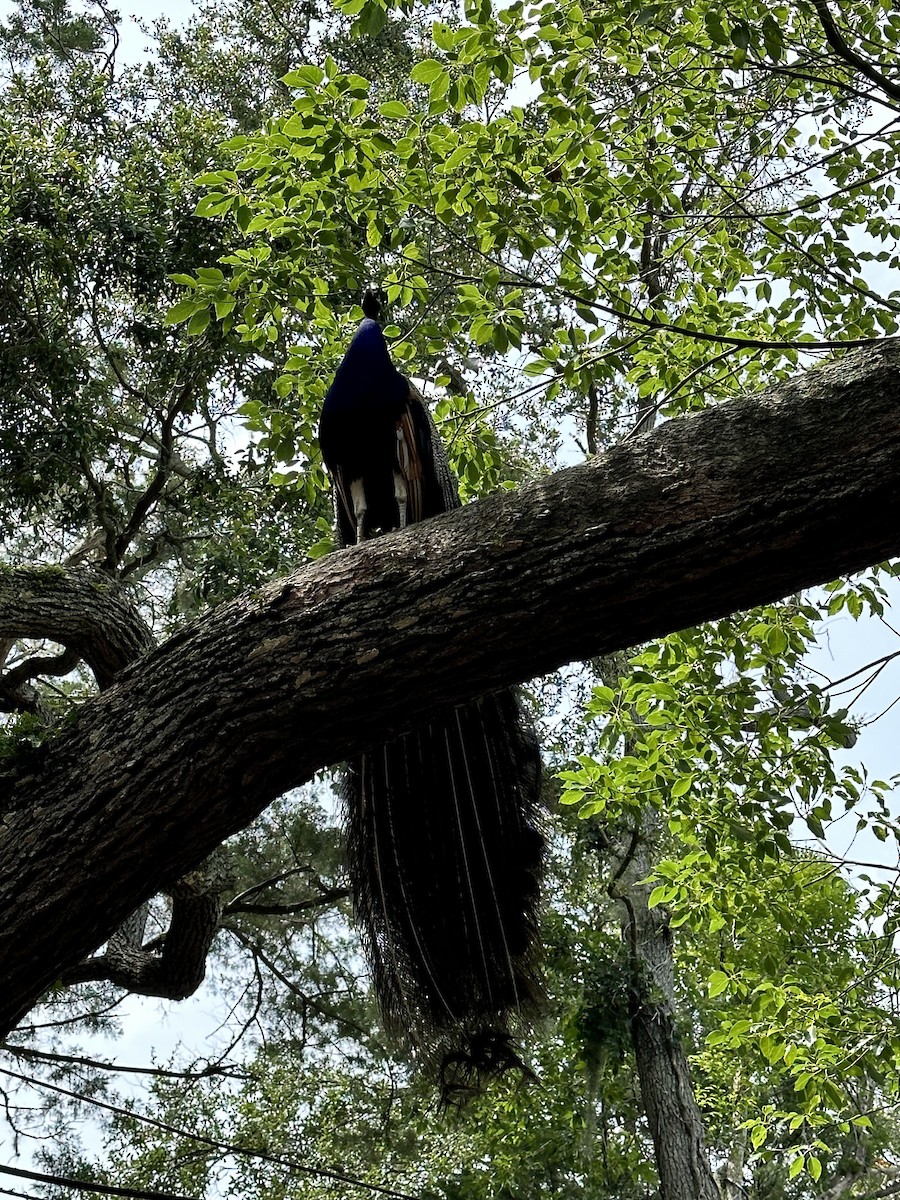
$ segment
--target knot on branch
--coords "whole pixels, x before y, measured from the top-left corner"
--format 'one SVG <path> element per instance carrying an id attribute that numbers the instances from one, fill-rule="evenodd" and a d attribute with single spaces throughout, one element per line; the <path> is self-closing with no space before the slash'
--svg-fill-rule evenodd
<path id="1" fill-rule="evenodd" d="M 108 981 L 131 992 L 175 1000 L 185 999 L 196 991 L 204 979 L 207 955 L 219 926 L 224 906 L 224 894 L 233 884 L 233 875 L 224 852 L 217 852 L 203 864 L 183 877 L 170 889 L 171 917 L 167 933 L 145 946 L 143 942 L 149 910 L 146 903 L 128 918 L 111 937 L 104 953 L 91 957 L 65 972 L 60 981 L 65 984 L 92 981 Z"/>

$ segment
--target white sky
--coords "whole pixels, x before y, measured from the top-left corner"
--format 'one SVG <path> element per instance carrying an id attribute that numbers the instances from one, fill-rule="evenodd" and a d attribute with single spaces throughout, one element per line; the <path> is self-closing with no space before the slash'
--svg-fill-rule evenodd
<path id="1" fill-rule="evenodd" d="M 120 42 L 118 58 L 121 63 L 129 63 L 137 61 L 146 56 L 148 49 L 148 37 L 139 29 L 138 21 L 148 26 L 159 17 L 167 17 L 172 24 L 179 25 L 185 23 L 193 10 L 193 4 L 188 0 L 126 0 L 119 9 L 123 19 L 120 28 Z M 0 0 L 0 5 L 9 4 L 11 0 Z"/>

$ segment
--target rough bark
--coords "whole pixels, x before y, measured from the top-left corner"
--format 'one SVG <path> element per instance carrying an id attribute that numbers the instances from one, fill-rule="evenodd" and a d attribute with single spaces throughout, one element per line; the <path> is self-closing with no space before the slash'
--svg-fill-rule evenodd
<path id="1" fill-rule="evenodd" d="M 671 931 L 665 908 L 649 908 L 650 888 L 641 882 L 652 872 L 655 856 L 656 831 L 651 824 L 656 819 L 646 812 L 629 845 L 619 847 L 619 868 L 609 890 L 622 909 L 622 929 L 631 965 L 631 1032 L 644 1109 L 651 1134 L 659 1178 L 661 1200 L 719 1200 L 720 1195 L 704 1144 L 704 1127 L 691 1082 L 689 1068 L 674 1018 L 674 963 Z"/>
<path id="2" fill-rule="evenodd" d="M 152 634 L 125 592 L 110 579 L 89 568 L 20 567 L 0 569 L 0 643 L 24 638 L 50 640 L 63 646 L 87 663 L 101 688 L 107 687 L 123 667 L 148 651 L 155 644 Z M 19 667 L 0 676 L 0 690 L 19 687 L 28 674 Z"/>
<path id="3" fill-rule="evenodd" d="M 747 1158 L 748 1140 L 746 1129 L 735 1130 L 728 1155 L 720 1165 L 717 1175 L 722 1200 L 743 1200 L 748 1192 L 743 1180 L 744 1166 Z M 829 1195 L 828 1200 L 833 1200 Z"/>
<path id="4" fill-rule="evenodd" d="M 401 532 L 331 556 L 216 611 L 131 666 L 32 759 L 14 767 L 0 793 L 4 826 L 0 835 L 0 953 L 5 984 L 0 1002 L 0 1030 L 7 1030 L 60 974 L 100 944 L 147 897 L 186 873 L 279 794 L 319 769 L 420 722 L 443 707 L 587 656 L 597 655 L 813 585 L 900 553 L 900 345 L 886 344 L 848 356 L 758 398 L 737 401 L 630 441 L 602 458 Z"/>
<path id="5" fill-rule="evenodd" d="M 196 870 L 190 872 L 171 887 L 171 919 L 160 949 L 144 947 L 143 940 L 149 905 L 141 905 L 113 934 L 103 954 L 90 957 L 61 973 L 60 982 L 66 985 L 89 981 L 109 981 L 133 993 L 180 1000 L 193 994 L 204 980 L 207 957 L 225 907 L 224 893 L 232 881 L 227 859 L 220 852 Z"/>

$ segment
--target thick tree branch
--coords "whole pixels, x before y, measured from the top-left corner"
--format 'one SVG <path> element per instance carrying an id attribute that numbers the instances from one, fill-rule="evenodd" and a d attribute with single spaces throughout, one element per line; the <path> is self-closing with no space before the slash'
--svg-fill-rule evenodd
<path id="1" fill-rule="evenodd" d="M 900 344 L 886 343 L 828 364 L 758 398 L 736 401 L 634 439 L 595 461 L 308 565 L 281 581 L 218 609 L 121 673 L 113 687 L 81 708 L 75 720 L 46 743 L 38 763 L 28 756 L 3 789 L 0 846 L 0 957 L 5 985 L 0 1000 L 0 1030 L 17 1021 L 60 973 L 94 949 L 148 896 L 182 876 L 280 794 L 326 766 L 484 691 L 778 597 L 900 553 Z"/>
<path id="2" fill-rule="evenodd" d="M 75 649 L 66 649 L 58 655 L 40 655 L 32 656 L 5 672 L 0 672 L 0 711 L 22 711 L 34 713 L 48 724 L 52 719 L 51 713 L 39 691 L 28 682 L 41 676 L 62 676 L 75 669 L 82 657 Z"/>
<path id="3" fill-rule="evenodd" d="M 81 657 L 76 650 L 68 649 L 57 655 L 37 655 L 29 658 L 0 676 L 0 687 L 6 691 L 13 691 L 23 683 L 42 675 L 63 676 L 72 671 L 77 665 Z"/>
<path id="4" fill-rule="evenodd" d="M 159 954 L 143 947 L 142 940 L 146 917 L 146 905 L 137 910 L 133 930 L 131 920 L 124 922 L 110 940 L 104 954 L 89 958 L 61 973 L 60 982 L 67 984 L 82 982 L 107 980 L 134 993 L 178 1000 L 193 994 L 203 981 L 209 949 L 217 932 L 224 907 L 224 892 L 230 883 L 230 873 L 224 856 L 214 855 L 206 864 L 182 877 L 171 889 L 172 908 L 170 925 Z"/>
<path id="5" fill-rule="evenodd" d="M 0 641 L 24 638 L 51 640 L 74 652 L 89 665 L 101 688 L 107 687 L 122 668 L 147 652 L 155 644 L 151 632 L 125 593 L 104 575 L 86 568 L 33 567 L 12 569 L 0 567 Z"/>

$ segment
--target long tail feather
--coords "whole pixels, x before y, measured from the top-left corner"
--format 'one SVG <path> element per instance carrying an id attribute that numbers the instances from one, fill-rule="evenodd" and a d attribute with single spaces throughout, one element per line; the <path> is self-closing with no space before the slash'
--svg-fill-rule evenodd
<path id="1" fill-rule="evenodd" d="M 511 1025 L 537 1013 L 542 995 L 537 963 L 537 907 L 544 840 L 539 827 L 539 756 L 512 692 L 500 692 L 447 712 L 438 720 L 367 754 L 348 770 L 345 781 L 349 864 L 358 920 L 362 925 L 385 1024 L 396 1037 L 410 1043 L 423 1064 L 439 1073 L 446 1102 L 462 1098 L 493 1075 L 522 1064 L 511 1043 Z"/>
<path id="2" fill-rule="evenodd" d="M 444 712 L 427 724 L 385 745 L 372 747 L 347 769 L 344 781 L 349 870 L 356 908 L 385 1025 L 440 1079 L 444 1102 L 460 1102 L 490 1078 L 514 1067 L 526 1071 L 512 1041 L 515 1028 L 537 1012 L 542 996 L 538 967 L 537 907 L 544 843 L 539 820 L 540 755 L 513 692 L 501 691 Z M 320 446 L 333 481 L 338 539 L 344 545 L 437 515 L 459 505 L 456 483 L 432 417 L 416 389 L 393 367 L 380 326 L 378 297 L 364 299 L 365 316 L 328 391 L 319 428 Z"/>

